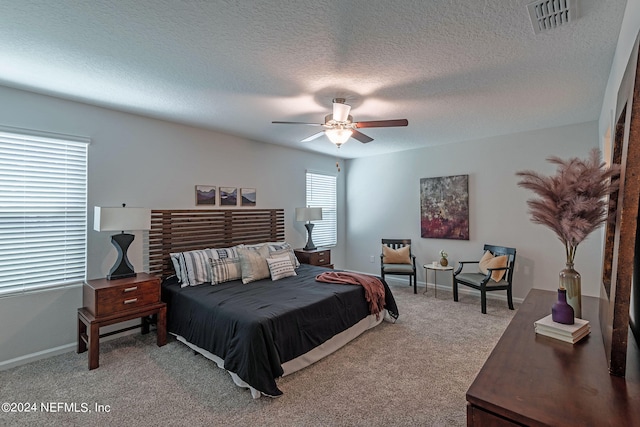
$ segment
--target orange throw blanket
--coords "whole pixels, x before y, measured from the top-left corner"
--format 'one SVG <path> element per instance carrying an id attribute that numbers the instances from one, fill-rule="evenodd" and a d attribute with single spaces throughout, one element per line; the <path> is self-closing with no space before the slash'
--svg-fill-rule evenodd
<path id="1" fill-rule="evenodd" d="M 369 303 L 369 310 L 371 314 L 375 314 L 378 321 L 379 313 L 384 309 L 385 303 L 385 290 L 381 281 L 377 278 L 373 276 L 356 273 L 331 271 L 333 272 L 324 272 L 316 276 L 316 281 L 339 284 L 347 284 L 360 285 L 364 288 L 366 301 Z"/>

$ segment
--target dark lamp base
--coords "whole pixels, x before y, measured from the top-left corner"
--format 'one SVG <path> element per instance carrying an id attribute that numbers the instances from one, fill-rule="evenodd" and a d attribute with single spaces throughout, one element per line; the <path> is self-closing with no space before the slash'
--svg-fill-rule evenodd
<path id="1" fill-rule="evenodd" d="M 309 222 L 310 223 L 305 224 L 308 234 L 308 239 L 306 245 L 303 249 L 308 251 L 317 249 L 312 239 L 312 231 L 314 226 L 315 225 Z"/>
<path id="2" fill-rule="evenodd" d="M 112 280 L 136 276 L 136 274 L 132 265 L 128 259 L 127 255 L 127 251 L 134 238 L 135 235 L 124 233 L 113 235 L 111 240 L 117 251 L 117 260 L 107 276 L 107 280 Z"/>

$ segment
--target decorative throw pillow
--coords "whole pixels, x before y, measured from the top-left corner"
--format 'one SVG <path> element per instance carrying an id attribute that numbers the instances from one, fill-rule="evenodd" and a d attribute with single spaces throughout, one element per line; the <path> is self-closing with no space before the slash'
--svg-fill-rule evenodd
<path id="1" fill-rule="evenodd" d="M 486 275 L 488 272 L 488 268 L 502 268 L 507 266 L 508 256 L 504 255 L 494 257 L 490 251 L 486 251 L 479 263 L 479 267 L 481 272 Z M 493 271 L 492 274 L 491 279 L 496 282 L 498 282 L 502 279 L 505 274 L 506 270 Z"/>
<path id="2" fill-rule="evenodd" d="M 479 262 L 479 269 L 481 273 L 486 274 L 487 274 L 486 265 L 486 264 L 495 257 L 493 255 L 490 251 L 486 250 Z"/>
<path id="3" fill-rule="evenodd" d="M 291 245 L 286 242 L 269 242 L 265 244 L 268 245 L 271 255 L 272 256 L 279 254 L 283 251 L 288 251 L 293 262 L 294 268 L 299 268 L 300 264 Z"/>
<path id="4" fill-rule="evenodd" d="M 213 285 L 242 278 L 240 258 L 224 258 L 222 259 L 210 259 L 211 277 L 211 283 Z"/>
<path id="5" fill-rule="evenodd" d="M 299 265 L 299 262 L 293 251 L 287 250 L 288 249 L 284 249 L 282 250 L 270 251 L 270 257 L 280 257 L 284 255 L 285 256 L 289 257 L 291 263 L 296 269 Z"/>
<path id="6" fill-rule="evenodd" d="M 283 278 L 298 275 L 295 271 L 294 266 L 290 257 L 288 254 L 284 254 L 284 255 L 268 257 L 266 260 L 268 265 L 272 280 L 275 281 Z"/>
<path id="7" fill-rule="evenodd" d="M 208 274 L 210 269 L 208 260 L 212 257 L 210 251 L 205 249 L 205 250 L 190 251 L 173 254 L 176 257 L 179 267 L 175 269 L 180 281 L 181 287 L 194 286 L 210 281 Z"/>
<path id="8" fill-rule="evenodd" d="M 265 245 L 261 245 L 258 250 L 245 247 L 237 247 L 237 252 L 240 259 L 242 283 L 246 284 L 251 282 L 270 277 L 270 271 L 266 259 L 269 255 L 269 248 Z"/>
<path id="9" fill-rule="evenodd" d="M 170 253 L 170 259 L 172 263 L 179 283 L 183 282 L 180 266 L 179 257 L 179 253 Z"/>
<path id="10" fill-rule="evenodd" d="M 170 254 L 173 264 L 182 287 L 190 286 L 194 286 L 211 281 L 211 276 L 210 259 L 238 258 L 238 254 L 234 248 L 222 248 L 220 249 L 207 249 L 190 251 Z"/>
<path id="11" fill-rule="evenodd" d="M 410 245 L 405 246 L 396 250 L 393 249 L 385 245 L 382 245 L 383 263 L 388 264 L 411 264 L 410 255 Z"/>

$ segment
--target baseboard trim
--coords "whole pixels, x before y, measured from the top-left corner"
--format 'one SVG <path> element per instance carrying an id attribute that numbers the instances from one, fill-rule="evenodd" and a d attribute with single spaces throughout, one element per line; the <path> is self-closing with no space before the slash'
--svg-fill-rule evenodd
<path id="1" fill-rule="evenodd" d="M 28 354 L 4 361 L 0 361 L 0 371 L 6 370 L 40 360 L 66 353 L 68 352 L 77 351 L 77 343 L 76 342 L 32 353 Z M 130 330 L 99 339 L 101 343 L 140 332 L 136 330 Z"/>
<path id="2" fill-rule="evenodd" d="M 491 292 L 487 292 L 487 299 L 507 301 L 506 291 L 493 291 Z M 468 295 L 474 295 L 480 298 L 480 291 L 464 286 L 459 286 L 458 290 L 459 294 Z M 408 281 L 397 278 L 386 277 L 385 280 L 388 284 L 392 284 L 396 286 L 408 286 Z M 452 292 L 452 285 L 448 285 L 438 284 L 436 288 L 440 291 L 445 291 Z M 418 282 L 418 289 L 419 293 L 421 288 L 423 293 L 426 286 L 425 282 Z M 513 297 L 513 302 L 519 304 L 523 302 L 524 298 Z M 434 291 L 433 283 L 428 282 L 430 292 Z M 363 273 L 367 275 L 371 273 Z"/>
<path id="3" fill-rule="evenodd" d="M 9 360 L 0 362 L 0 371 L 9 369 L 39 360 L 47 358 L 72 351 L 76 350 L 77 344 L 75 343 L 71 343 L 65 345 L 52 348 L 17 357 Z"/>

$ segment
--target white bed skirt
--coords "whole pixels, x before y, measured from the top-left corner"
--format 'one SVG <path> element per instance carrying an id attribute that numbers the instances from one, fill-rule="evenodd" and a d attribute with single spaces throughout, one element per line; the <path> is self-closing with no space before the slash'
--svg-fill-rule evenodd
<path id="1" fill-rule="evenodd" d="M 283 376 L 285 376 L 302 369 L 312 364 L 339 349 L 366 331 L 378 325 L 384 320 L 395 322 L 385 309 L 377 319 L 375 315 L 369 315 L 350 328 L 334 336 L 319 346 L 296 358 L 282 364 L 283 372 Z M 195 351 L 216 363 L 219 368 L 224 369 L 224 360 L 212 353 L 189 342 L 183 336 L 172 334 L 180 341 Z M 277 397 L 264 394 L 249 385 L 233 372 L 228 371 L 237 386 L 249 389 L 254 399 L 260 398 L 263 394 L 270 397 Z"/>

